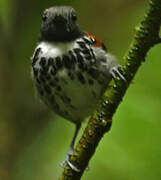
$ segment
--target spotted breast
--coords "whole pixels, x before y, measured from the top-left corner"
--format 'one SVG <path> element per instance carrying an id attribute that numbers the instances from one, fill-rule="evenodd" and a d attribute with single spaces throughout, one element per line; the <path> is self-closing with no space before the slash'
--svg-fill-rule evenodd
<path id="1" fill-rule="evenodd" d="M 70 42 L 62 43 L 40 42 L 37 46 L 34 53 L 32 60 L 32 66 L 33 78 L 36 85 L 36 89 L 42 101 L 55 111 L 58 114 L 71 121 L 76 122 L 80 121 L 84 118 L 91 114 L 105 90 L 108 84 L 112 77 L 109 72 L 110 68 L 114 67 L 116 64 L 115 58 L 111 55 L 107 53 L 104 45 L 96 38 L 88 33 L 84 33 L 82 37 Z"/>

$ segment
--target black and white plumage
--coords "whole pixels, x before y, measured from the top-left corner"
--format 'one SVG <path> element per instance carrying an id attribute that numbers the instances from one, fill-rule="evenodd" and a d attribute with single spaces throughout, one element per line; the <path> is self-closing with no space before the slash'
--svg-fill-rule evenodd
<path id="1" fill-rule="evenodd" d="M 69 155 L 72 153 L 75 139 L 83 119 L 88 116 L 93 112 L 106 89 L 112 77 L 119 77 L 123 79 L 123 77 L 118 70 L 119 66 L 115 59 L 115 57 L 108 53 L 103 43 L 94 36 L 81 30 L 78 25 L 76 19 L 76 13 L 72 7 L 62 6 L 58 7 L 54 7 L 47 9 L 44 13 L 42 26 L 41 28 L 39 41 L 35 49 L 32 59 L 32 73 L 36 90 L 42 101 L 50 108 L 59 115 L 76 124 L 76 130 L 68 153 L 67 162 L 74 170 L 78 171 L 78 169 L 71 164 L 69 160 Z"/>

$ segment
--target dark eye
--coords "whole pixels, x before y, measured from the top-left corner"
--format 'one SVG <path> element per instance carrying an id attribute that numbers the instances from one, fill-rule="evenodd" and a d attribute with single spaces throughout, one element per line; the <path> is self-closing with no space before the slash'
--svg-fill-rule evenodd
<path id="1" fill-rule="evenodd" d="M 47 10 L 46 10 L 43 15 L 42 18 L 43 21 L 46 21 L 47 17 Z"/>
<path id="2" fill-rule="evenodd" d="M 72 20 L 75 21 L 77 20 L 77 17 L 75 13 L 73 13 L 72 16 Z"/>
<path id="3" fill-rule="evenodd" d="M 43 15 L 42 18 L 43 21 L 46 21 L 47 17 L 46 15 Z"/>

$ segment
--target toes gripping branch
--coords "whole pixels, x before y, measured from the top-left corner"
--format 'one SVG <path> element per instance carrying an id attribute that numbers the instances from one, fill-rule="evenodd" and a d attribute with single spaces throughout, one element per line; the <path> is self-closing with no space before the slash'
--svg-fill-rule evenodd
<path id="1" fill-rule="evenodd" d="M 119 80 L 121 79 L 122 81 L 127 82 L 125 78 L 121 73 L 120 70 L 122 67 L 121 65 L 116 65 L 118 66 L 115 66 L 110 69 L 110 73 L 114 79 Z"/>

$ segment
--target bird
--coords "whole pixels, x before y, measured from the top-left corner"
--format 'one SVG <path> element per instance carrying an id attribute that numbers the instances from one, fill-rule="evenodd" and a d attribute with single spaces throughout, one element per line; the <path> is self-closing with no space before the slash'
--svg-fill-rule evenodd
<path id="1" fill-rule="evenodd" d="M 91 115 L 98 105 L 100 100 L 112 79 L 120 78 L 122 80 L 126 80 L 120 71 L 121 65 L 118 64 L 116 58 L 108 52 L 103 42 L 95 36 L 81 29 L 77 21 L 77 15 L 75 10 L 70 6 L 54 6 L 44 10 L 42 17 L 42 24 L 41 26 L 37 44 L 32 57 L 32 76 L 36 91 L 42 102 L 46 104 L 50 109 L 63 118 L 74 123 L 76 128 L 65 160 L 62 164 L 63 168 L 66 162 L 74 171 L 81 171 L 70 162 L 70 157 L 74 150 L 74 144 L 82 122 L 87 117 Z"/>

